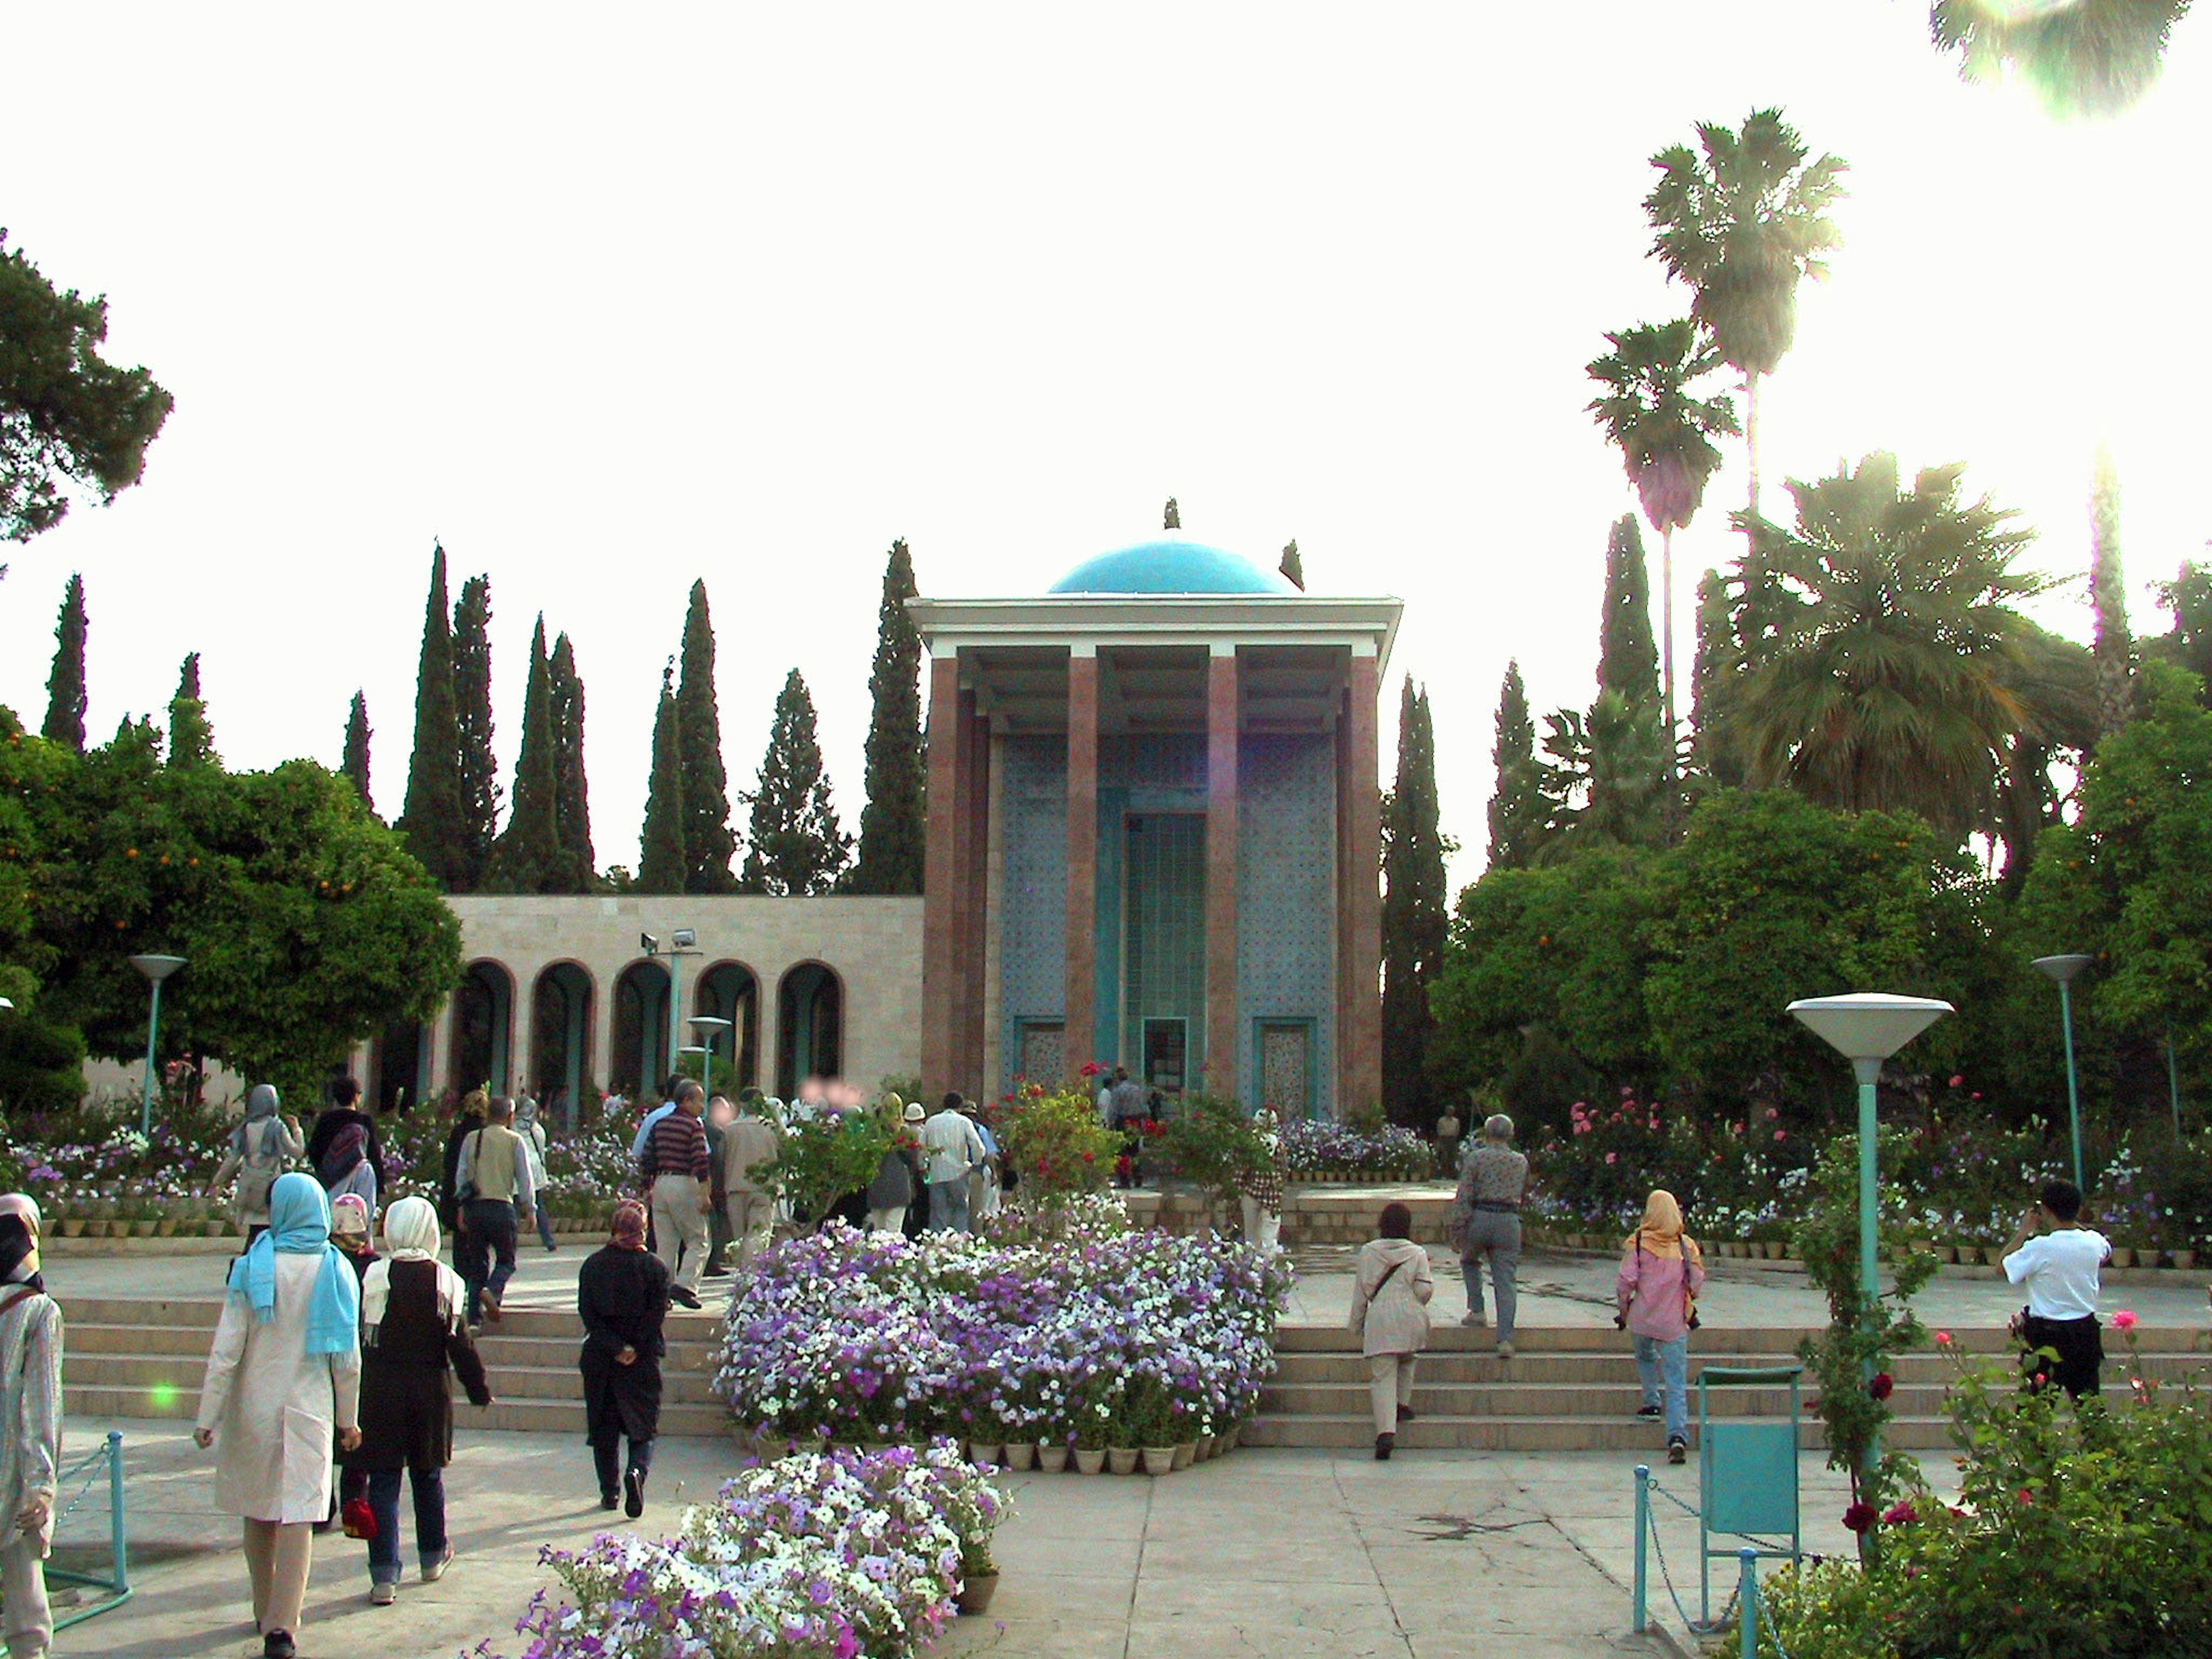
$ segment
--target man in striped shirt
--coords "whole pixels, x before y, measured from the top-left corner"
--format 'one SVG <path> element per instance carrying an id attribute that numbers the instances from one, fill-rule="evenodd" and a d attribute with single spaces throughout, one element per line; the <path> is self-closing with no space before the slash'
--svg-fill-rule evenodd
<path id="1" fill-rule="evenodd" d="M 647 1182 L 657 1255 L 672 1273 L 671 1299 L 695 1311 L 701 1306 L 696 1286 L 706 1262 L 711 1194 L 712 1163 L 702 1121 L 705 1093 L 697 1080 L 685 1079 L 677 1087 L 675 1109 L 653 1125 L 641 1162 Z"/>

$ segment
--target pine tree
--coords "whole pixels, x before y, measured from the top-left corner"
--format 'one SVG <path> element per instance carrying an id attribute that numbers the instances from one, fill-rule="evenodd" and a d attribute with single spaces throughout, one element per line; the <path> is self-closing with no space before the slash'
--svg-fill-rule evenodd
<path id="1" fill-rule="evenodd" d="M 1692 672 L 1692 748 L 1694 764 L 1706 779 L 1725 787 L 1741 787 L 1745 770 L 1729 739 L 1727 721 L 1728 692 L 1739 664 L 1726 581 L 1717 571 L 1708 569 L 1698 586 L 1696 611 L 1696 653 Z"/>
<path id="2" fill-rule="evenodd" d="M 564 631 L 555 641 L 549 667 L 554 736 L 556 826 L 562 886 L 557 890 L 580 894 L 592 890 L 597 868 L 590 825 L 587 783 L 584 756 L 585 688 L 577 672 L 570 639 Z"/>
<path id="3" fill-rule="evenodd" d="M 1495 720 L 1495 738 L 1492 756 L 1496 778 L 1488 811 L 1487 867 L 1499 869 L 1528 867 L 1545 839 L 1547 810 L 1540 789 L 1540 772 L 1534 754 L 1534 729 L 1518 661 L 1510 661 L 1503 679 Z"/>
<path id="4" fill-rule="evenodd" d="M 915 894 L 921 892 L 926 831 L 925 774 L 920 689 L 921 641 L 903 603 L 918 592 L 908 544 L 894 541 L 887 562 L 879 605 L 878 636 L 870 683 L 872 711 L 866 751 L 866 802 L 860 817 L 858 859 L 849 876 L 849 891 L 864 894 Z"/>
<path id="5" fill-rule="evenodd" d="M 495 755 L 489 626 L 492 615 L 488 574 L 478 574 L 465 580 L 454 609 L 452 647 L 456 726 L 456 763 L 461 884 L 455 891 L 474 891 L 482 885 L 496 834 L 501 797 Z"/>
<path id="6" fill-rule="evenodd" d="M 1279 573 L 1296 587 L 1303 592 L 1306 586 L 1297 541 L 1294 538 L 1283 548 Z"/>
<path id="7" fill-rule="evenodd" d="M 212 735 L 200 689 L 198 653 L 191 653 L 183 659 L 178 689 L 169 706 L 169 764 L 179 768 L 217 764 L 212 744 Z"/>
<path id="8" fill-rule="evenodd" d="M 365 808 L 374 816 L 374 809 L 370 792 L 370 742 L 372 735 L 363 691 L 357 689 L 351 703 L 343 742 L 340 772 L 353 782 Z"/>
<path id="9" fill-rule="evenodd" d="M 55 632 L 57 645 L 48 683 L 49 703 L 41 732 L 47 738 L 82 753 L 85 744 L 85 717 L 88 707 L 85 652 L 88 622 L 82 574 L 73 574 L 66 586 Z"/>
<path id="10" fill-rule="evenodd" d="M 514 893 L 550 893 L 565 890 L 560 865 L 550 669 L 542 613 L 535 626 L 527 673 L 521 738 L 507 824 L 495 845 L 488 869 L 486 886 L 489 890 Z"/>
<path id="11" fill-rule="evenodd" d="M 464 890 L 460 831 L 461 812 L 457 763 L 459 747 L 450 612 L 448 609 L 446 558 L 441 546 L 435 546 L 419 664 L 412 750 L 403 811 L 395 826 L 404 836 L 410 851 L 446 891 Z"/>
<path id="12" fill-rule="evenodd" d="M 1427 1050 L 1434 1024 L 1428 997 L 1428 986 L 1442 966 L 1447 930 L 1445 844 L 1439 823 L 1432 724 L 1425 690 L 1417 692 L 1409 677 L 1401 694 L 1397 772 L 1385 814 L 1382 917 L 1382 1057 L 1384 1099 L 1394 1119 L 1416 1127 L 1425 1121 L 1431 1101 L 1427 1079 Z"/>
<path id="13" fill-rule="evenodd" d="M 2110 738 L 2134 717 L 2133 644 L 2127 615 L 2119 536 L 2119 483 L 2111 453 L 2100 443 L 2096 452 L 2092 508 L 2091 595 L 2094 617 L 2094 658 L 2096 673 L 2099 737 Z"/>
<path id="14" fill-rule="evenodd" d="M 719 893 L 733 890 L 736 883 L 731 866 L 735 850 L 714 677 L 715 646 L 705 583 L 700 579 L 692 585 L 683 636 L 678 707 L 684 760 L 685 892 Z"/>
<path id="15" fill-rule="evenodd" d="M 750 848 L 743 872 L 742 890 L 775 895 L 803 895 L 830 891 L 848 862 L 852 842 L 839 828 L 817 740 L 815 709 L 801 673 L 792 669 L 777 699 L 770 737 L 755 789 L 742 797 L 751 808 Z"/>
<path id="16" fill-rule="evenodd" d="M 686 872 L 684 849 L 684 762 L 680 718 L 674 686 L 675 665 L 672 658 L 664 669 L 663 684 L 653 729 L 648 793 L 641 836 L 641 856 L 635 890 L 650 894 L 673 894 L 684 892 Z"/>

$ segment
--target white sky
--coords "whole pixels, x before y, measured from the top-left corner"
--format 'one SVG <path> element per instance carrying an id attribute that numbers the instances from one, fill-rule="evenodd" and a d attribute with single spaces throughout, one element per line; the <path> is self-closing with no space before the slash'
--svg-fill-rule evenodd
<path id="1" fill-rule="evenodd" d="M 1853 166 L 1833 281 L 1804 295 L 1799 337 L 1763 407 L 1766 489 L 1886 446 L 1909 467 L 1948 460 L 2042 532 L 2037 562 L 2083 569 L 2091 446 L 2108 435 L 2123 468 L 2125 545 L 2139 628 L 2163 628 L 2143 589 L 2212 535 L 2200 488 L 2212 430 L 2205 304 L 2212 18 L 2183 23 L 2160 90 L 2118 124 L 2057 128 L 2017 95 L 1965 88 L 1928 46 L 1919 0 L 1615 0 L 1588 7 L 1111 7 L 1086 27 L 1057 7 L 380 8 L 342 23 L 323 8 L 10 6 L 0 222 L 52 280 L 110 296 L 112 357 L 149 365 L 178 400 L 141 487 L 18 550 L 0 599 L 0 700 L 40 719 L 55 607 L 70 569 L 88 577 L 93 731 L 167 703 L 182 654 L 198 648 L 219 747 L 234 767 L 337 757 L 349 697 L 367 689 L 380 809 L 401 805 L 428 554 L 442 536 L 455 574 L 492 574 L 500 756 L 511 764 L 532 617 L 573 634 L 587 687 L 594 824 L 601 862 L 635 862 L 653 702 L 693 577 L 708 578 L 719 627 L 720 707 L 733 786 L 750 782 L 781 678 L 795 662 L 815 690 L 841 812 L 856 823 L 878 586 L 888 543 L 908 538 L 926 593 L 1035 592 L 1085 556 L 1148 536 L 1172 492 L 1189 533 L 1268 562 L 1296 535 L 1315 590 L 1402 594 L 1409 606 L 1384 702 L 1388 743 L 1401 671 L 1426 679 L 1435 707 L 1445 823 L 1479 864 L 1497 683 L 1517 653 L 1539 708 L 1589 701 L 1606 525 L 1633 502 L 1583 407 L 1601 331 L 1686 308 L 1645 253 L 1649 154 L 1766 102 Z M 1686 677 L 1696 573 L 1731 553 L 1724 515 L 1743 493 L 1740 447 L 1679 547 L 1678 659 Z M 2069 597 L 2046 619 L 2086 638 L 2086 603 Z"/>

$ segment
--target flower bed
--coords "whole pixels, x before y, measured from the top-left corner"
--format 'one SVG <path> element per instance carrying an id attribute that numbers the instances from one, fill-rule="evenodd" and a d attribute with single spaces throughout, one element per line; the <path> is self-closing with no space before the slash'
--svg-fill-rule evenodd
<path id="1" fill-rule="evenodd" d="M 1227 1433 L 1255 1413 L 1260 1388 L 1273 1367 L 1273 1329 L 1291 1274 L 1283 1257 L 1215 1238 L 1114 1231 L 1095 1217 L 1050 1245 L 951 1235 L 863 1235 L 842 1225 L 783 1243 L 758 1260 L 735 1287 L 716 1385 L 742 1427 L 763 1440 L 846 1443 L 918 1442 L 941 1433 L 981 1446 L 1170 1448 Z"/>
<path id="2" fill-rule="evenodd" d="M 1279 1133 L 1285 1164 L 1291 1178 L 1308 1181 L 1420 1180 L 1435 1177 L 1437 1156 L 1433 1146 L 1413 1131 L 1392 1124 L 1370 1132 L 1327 1120 L 1291 1120 L 1282 1124 Z"/>
<path id="3" fill-rule="evenodd" d="M 524 1659 L 664 1659 L 670 1654 L 711 1654 L 724 1659 L 904 1659 L 929 1644 L 951 1615 L 964 1583 L 993 1572 L 988 1542 L 1006 1507 L 986 1473 L 966 1462 L 948 1442 L 923 1448 L 796 1456 L 748 1471 L 726 1485 L 715 1503 L 687 1510 L 672 1538 L 605 1534 L 583 1550 L 542 1552 L 566 1594 L 557 1600 L 541 1590 L 516 1627 L 530 1641 Z"/>

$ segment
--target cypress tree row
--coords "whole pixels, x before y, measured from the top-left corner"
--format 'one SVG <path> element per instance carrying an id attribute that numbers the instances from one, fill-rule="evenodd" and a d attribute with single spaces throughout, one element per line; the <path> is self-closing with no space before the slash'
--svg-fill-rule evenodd
<path id="1" fill-rule="evenodd" d="M 563 892 L 557 829 L 555 748 L 548 657 L 542 613 L 534 628 L 526 691 L 522 732 L 507 825 L 493 848 L 486 884 L 489 890 L 514 893 Z"/>
<path id="2" fill-rule="evenodd" d="M 2099 739 L 2112 737 L 2134 717 L 2133 641 L 2127 615 L 2118 529 L 2119 486 L 2116 468 L 2109 451 L 2100 443 L 2096 452 L 2092 504 L 2092 547 L 2090 583 L 2094 623 L 2093 656 L 2095 664 Z"/>
<path id="3" fill-rule="evenodd" d="M 1297 541 L 1294 538 L 1283 548 L 1279 573 L 1302 592 L 1306 585 Z"/>
<path id="4" fill-rule="evenodd" d="M 1502 684 L 1496 716 L 1492 757 L 1496 776 L 1487 815 L 1488 833 L 1487 863 L 1489 868 L 1523 868 L 1531 864 L 1545 838 L 1547 811 L 1541 788 L 1541 774 L 1534 754 L 1534 729 L 1518 661 L 1509 661 Z"/>
<path id="5" fill-rule="evenodd" d="M 1384 811 L 1384 896 L 1382 915 L 1383 985 L 1382 1016 L 1383 1097 L 1395 1120 L 1415 1127 L 1424 1121 L 1431 1103 L 1427 1081 L 1427 1050 L 1434 1024 L 1428 997 L 1428 985 L 1442 968 L 1447 932 L 1446 845 L 1440 828 L 1432 725 L 1425 691 L 1417 691 L 1409 676 L 1402 689 L 1396 777 Z"/>
<path id="6" fill-rule="evenodd" d="M 570 639 L 563 631 L 554 643 L 549 669 L 554 750 L 556 822 L 562 885 L 557 890 L 571 893 L 588 893 L 595 886 L 597 866 L 590 826 L 584 754 L 585 689 L 577 671 Z"/>
<path id="7" fill-rule="evenodd" d="M 85 649 L 88 623 L 82 574 L 73 574 L 67 583 L 55 630 L 57 644 L 48 684 L 49 701 L 42 729 L 43 737 L 82 753 L 85 744 L 85 717 L 88 705 L 85 666 Z"/>
<path id="8" fill-rule="evenodd" d="M 340 771 L 353 782 L 365 808 L 374 816 L 374 809 L 370 793 L 370 742 L 372 734 L 363 691 L 357 689 L 353 698 L 345 730 Z"/>
<path id="9" fill-rule="evenodd" d="M 680 678 L 676 696 L 684 761 L 685 876 L 684 892 L 726 893 L 736 886 L 731 864 L 735 851 L 714 678 L 715 647 L 705 583 L 697 579 L 692 586 L 682 641 Z"/>
<path id="10" fill-rule="evenodd" d="M 818 744 L 814 706 L 799 670 L 792 669 L 776 702 L 771 733 L 755 790 L 742 796 L 751 808 L 750 848 L 740 883 L 743 891 L 781 896 L 823 893 L 832 890 L 848 861 L 852 843 L 838 825 Z"/>
<path id="11" fill-rule="evenodd" d="M 684 766 L 679 714 L 674 686 L 673 659 L 665 665 L 653 731 L 648 793 L 642 830 L 636 890 L 647 895 L 683 893 L 687 872 L 684 842 Z"/>
<path id="12" fill-rule="evenodd" d="M 461 849 L 461 805 L 456 763 L 459 748 L 452 635 L 447 599 L 446 558 L 441 546 L 435 546 L 418 672 L 413 743 L 403 811 L 395 826 L 405 837 L 410 852 L 447 892 L 465 890 Z"/>
<path id="13" fill-rule="evenodd" d="M 1709 781 L 1729 788 L 1741 786 L 1745 771 L 1729 738 L 1727 724 L 1727 702 L 1730 678 L 1739 665 L 1725 579 L 1716 570 L 1706 571 L 1697 589 L 1696 648 L 1692 673 L 1692 750 L 1694 765 Z"/>
<path id="14" fill-rule="evenodd" d="M 210 726 L 207 720 L 199 682 L 199 654 L 195 651 L 183 659 L 178 689 L 169 706 L 169 764 L 177 768 L 200 766 L 216 763 Z"/>
<path id="15" fill-rule="evenodd" d="M 501 794 L 494 751 L 489 623 L 491 617 L 489 577 L 479 574 L 465 581 L 454 610 L 452 647 L 456 722 L 455 762 L 459 808 L 458 839 L 460 878 L 455 891 L 473 891 L 482 886 L 496 832 Z"/>
<path id="16" fill-rule="evenodd" d="M 926 830 L 925 772 L 920 687 L 921 644 L 903 603 L 918 592 L 908 544 L 901 538 L 892 544 L 884 574 L 879 605 L 878 635 L 870 682 L 872 715 L 866 750 L 866 802 L 860 817 L 858 858 L 847 883 L 850 891 L 863 894 L 915 894 L 921 891 Z"/>

